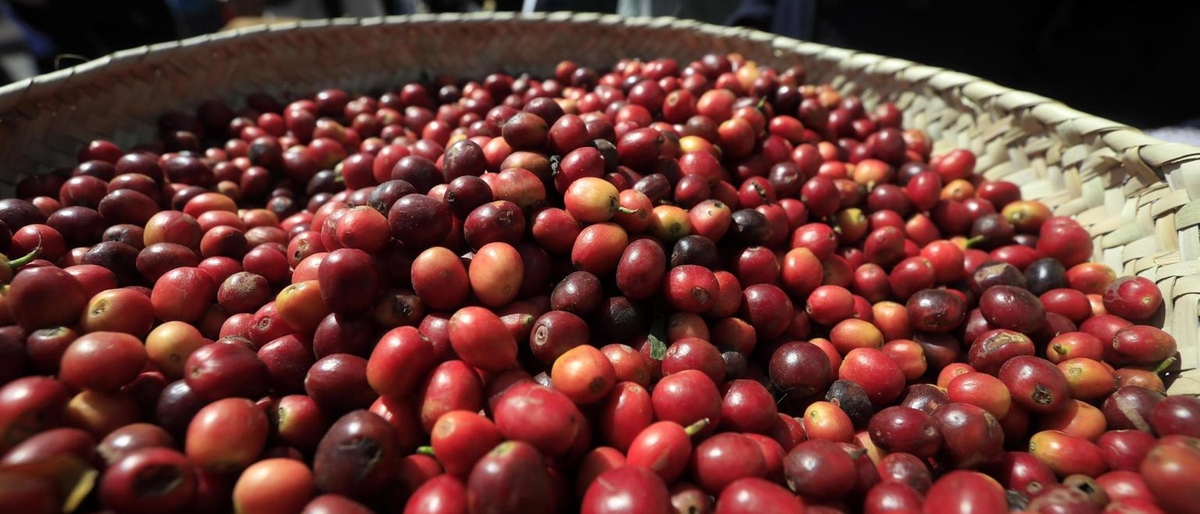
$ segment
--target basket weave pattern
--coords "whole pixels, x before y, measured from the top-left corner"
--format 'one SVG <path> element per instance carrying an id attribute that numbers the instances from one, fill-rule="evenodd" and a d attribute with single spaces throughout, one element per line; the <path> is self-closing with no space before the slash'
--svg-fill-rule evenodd
<path id="1" fill-rule="evenodd" d="M 1025 197 L 1043 200 L 1058 214 L 1074 215 L 1093 235 L 1094 257 L 1124 274 L 1139 274 L 1157 282 L 1167 302 L 1164 327 L 1178 339 L 1185 370 L 1200 365 L 1200 148 L 1163 142 L 1122 124 L 1080 113 L 1050 99 L 1000 86 L 972 76 L 901 60 L 808 43 L 750 30 L 726 28 L 670 18 L 638 18 L 562 13 L 529 16 L 495 13 L 478 13 L 313 21 L 250 28 L 124 51 L 95 61 L 0 88 L 0 193 L 9 195 L 20 176 L 74 164 L 77 149 L 99 136 L 126 147 L 153 139 L 158 115 L 170 110 L 190 110 L 204 100 L 219 98 L 235 102 L 256 90 L 284 96 L 333 86 L 366 92 L 433 75 L 476 77 L 497 70 L 548 75 L 559 61 L 569 59 L 584 65 L 603 66 L 624 57 L 695 59 L 708 52 L 737 52 L 759 62 L 779 67 L 800 63 L 808 69 L 810 82 L 831 83 L 842 92 L 860 95 L 868 106 L 888 99 L 904 110 L 905 126 L 926 129 L 935 142 L 935 153 L 955 147 L 969 148 L 979 156 L 977 170 L 990 179 L 1005 179 L 1019 184 Z M 1185 373 L 1171 391 L 1200 394 L 1200 377 Z"/>

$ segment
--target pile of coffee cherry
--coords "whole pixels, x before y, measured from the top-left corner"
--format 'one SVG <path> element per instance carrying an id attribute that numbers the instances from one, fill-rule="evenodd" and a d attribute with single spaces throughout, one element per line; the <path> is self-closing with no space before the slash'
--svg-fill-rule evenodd
<path id="1" fill-rule="evenodd" d="M 603 71 L 563 61 L 549 77 L 493 73 L 480 79 L 440 78 L 368 95 L 332 89 L 293 99 L 252 94 L 236 107 L 218 100 L 160 117 L 158 140 L 129 149 L 98 139 L 79 151 L 77 165 L 22 179 L 13 198 L 0 200 L 0 313 L 0 504 L 29 513 L 690 513 L 1197 513 L 1200 505 L 1200 399 L 1165 395 L 1164 373 L 1179 368 L 1176 339 L 1163 330 L 1164 297 L 1155 283 L 1091 261 L 1093 241 L 1085 228 L 1007 183 L 983 178 L 969 149 L 938 147 L 891 102 L 870 106 L 827 85 L 810 84 L 801 65 L 777 70 L 731 54 L 692 61 L 623 59 Z"/>

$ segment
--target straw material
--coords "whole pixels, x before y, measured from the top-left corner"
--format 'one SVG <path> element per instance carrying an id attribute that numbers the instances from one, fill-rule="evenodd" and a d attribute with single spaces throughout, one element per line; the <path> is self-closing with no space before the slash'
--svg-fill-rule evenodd
<path id="1" fill-rule="evenodd" d="M 606 66 L 623 57 L 695 59 L 708 52 L 738 52 L 755 61 L 779 67 L 802 63 L 812 83 L 832 83 L 842 92 L 860 95 L 868 106 L 890 99 L 904 110 L 905 126 L 925 128 L 936 142 L 935 152 L 963 146 L 979 154 L 978 171 L 991 179 L 1007 179 L 1020 185 L 1026 198 L 1042 199 L 1059 214 L 1074 215 L 1093 235 L 1094 257 L 1120 272 L 1154 279 L 1167 301 L 1165 328 L 1179 340 L 1185 370 L 1200 366 L 1200 148 L 1162 142 L 1130 127 L 1075 111 L 1055 101 L 948 70 L 740 29 L 728 28 L 669 18 L 638 18 L 562 13 L 518 17 L 511 14 L 478 13 L 311 21 L 246 28 L 125 51 L 74 67 L 0 88 L 0 193 L 10 195 L 19 176 L 74 164 L 77 149 L 100 136 L 126 147 L 154 138 L 157 115 L 170 110 L 190 110 L 207 98 L 237 101 L 255 90 L 285 96 L 333 86 L 367 92 L 432 75 L 475 77 L 497 70 L 548 75 L 559 61 L 569 59 L 585 65 Z M 1200 393 L 1200 374 L 1190 373 L 1177 381 L 1171 392 Z"/>

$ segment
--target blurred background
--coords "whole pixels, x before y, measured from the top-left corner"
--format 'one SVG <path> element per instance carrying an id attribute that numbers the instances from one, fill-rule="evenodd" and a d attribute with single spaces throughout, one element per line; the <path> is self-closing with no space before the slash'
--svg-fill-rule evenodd
<path id="1" fill-rule="evenodd" d="M 572 10 L 637 15 L 669 15 L 719 24 L 746 26 L 821 43 L 903 58 L 977 75 L 1005 85 L 1058 99 L 1079 110 L 1146 129 L 1168 139 L 1200 143 L 1200 95 L 1200 68 L 1192 63 L 1198 45 L 1192 32 L 1200 18 L 1200 2 L 1152 0 L 1134 3 L 1103 0 L 1010 0 L 1002 3 L 955 0 L 115 0 L 93 1 L 55 0 L 0 0 L 0 84 L 79 63 L 122 49 L 273 20 L 479 10 L 532 11 Z"/>

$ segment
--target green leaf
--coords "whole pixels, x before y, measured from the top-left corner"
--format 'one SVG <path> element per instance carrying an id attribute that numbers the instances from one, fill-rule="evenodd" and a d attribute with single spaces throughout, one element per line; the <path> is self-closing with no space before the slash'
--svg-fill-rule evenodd
<path id="1" fill-rule="evenodd" d="M 651 328 L 648 337 L 651 347 L 650 357 L 655 360 L 661 361 L 665 356 L 667 346 L 664 340 L 666 338 L 665 329 L 665 318 L 661 312 L 655 311 L 652 320 Z"/>
<path id="2" fill-rule="evenodd" d="M 655 360 L 661 361 L 665 356 L 667 345 L 659 338 L 651 334 L 649 337 L 649 341 L 651 345 L 650 357 Z"/>

